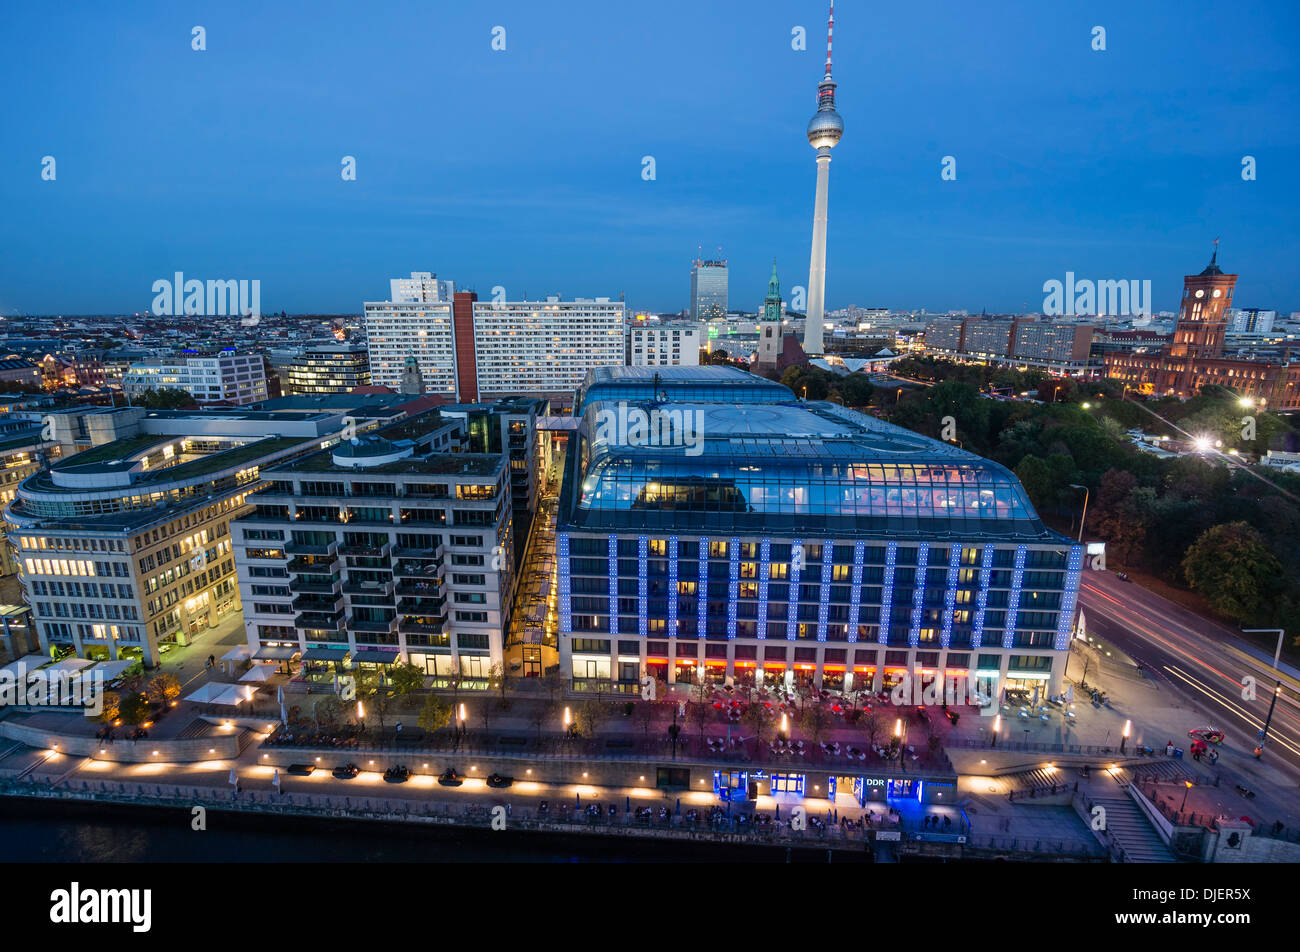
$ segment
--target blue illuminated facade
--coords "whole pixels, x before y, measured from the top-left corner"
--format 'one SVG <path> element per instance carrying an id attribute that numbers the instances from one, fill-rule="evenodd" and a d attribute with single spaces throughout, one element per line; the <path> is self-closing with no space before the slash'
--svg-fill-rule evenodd
<path id="1" fill-rule="evenodd" d="M 1083 557 L 1083 547 L 1044 526 L 1012 473 L 989 460 L 836 405 L 798 402 L 784 387 L 741 373 L 691 375 L 714 368 L 676 368 L 657 379 L 644 368 L 609 368 L 590 379 L 582 400 L 583 420 L 570 445 L 559 503 L 557 548 L 561 665 L 576 687 L 633 692 L 638 683 L 588 684 L 565 646 L 580 638 L 584 654 L 604 650 L 626 660 L 635 631 L 643 673 L 671 682 L 700 678 L 738 684 L 805 682 L 826 689 L 887 688 L 908 670 L 928 677 L 998 676 L 1012 685 L 1059 690 L 1073 625 Z M 667 421 L 634 438 L 606 427 L 614 399 L 636 401 L 647 418 Z"/>

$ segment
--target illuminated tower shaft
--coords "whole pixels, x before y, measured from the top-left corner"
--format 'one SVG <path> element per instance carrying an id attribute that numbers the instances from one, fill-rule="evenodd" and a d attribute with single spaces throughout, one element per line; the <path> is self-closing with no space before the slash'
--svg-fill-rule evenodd
<path id="1" fill-rule="evenodd" d="M 815 200 L 804 346 L 805 353 L 812 357 L 824 353 L 824 312 L 826 260 L 827 219 L 830 152 L 829 146 L 818 150 Z"/>
<path id="2" fill-rule="evenodd" d="M 824 353 L 824 316 L 829 170 L 831 148 L 841 140 L 844 123 L 835 108 L 835 84 L 831 70 L 831 52 L 834 18 L 832 0 L 828 22 L 828 42 L 825 74 L 818 88 L 818 108 L 807 129 L 808 142 L 817 150 L 817 176 L 804 343 L 806 355 L 816 356 Z"/>

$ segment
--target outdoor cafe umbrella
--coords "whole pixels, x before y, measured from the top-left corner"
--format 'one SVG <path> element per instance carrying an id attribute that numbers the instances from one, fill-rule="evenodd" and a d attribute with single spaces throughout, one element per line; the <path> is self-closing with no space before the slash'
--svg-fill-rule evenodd
<path id="1" fill-rule="evenodd" d="M 237 787 L 238 781 L 236 771 L 234 767 L 232 767 L 229 773 L 228 782 L 233 786 Z"/>
<path id="2" fill-rule="evenodd" d="M 277 697 L 280 707 L 280 715 L 282 724 L 287 725 L 287 714 L 285 706 L 285 699 L 282 685 L 277 688 Z"/>
<path id="3" fill-rule="evenodd" d="M 281 783 L 278 768 L 275 768 L 273 775 L 273 780 L 272 782 L 278 793 L 280 792 L 280 785 Z"/>

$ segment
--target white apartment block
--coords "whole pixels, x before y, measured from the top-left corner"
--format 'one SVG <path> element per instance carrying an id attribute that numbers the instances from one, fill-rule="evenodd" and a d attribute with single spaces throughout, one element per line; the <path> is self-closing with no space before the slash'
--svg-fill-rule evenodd
<path id="1" fill-rule="evenodd" d="M 651 324 L 633 323 L 628 326 L 627 366 L 698 366 L 701 343 L 701 326 L 690 324 Z"/>
<path id="2" fill-rule="evenodd" d="M 414 355 L 421 371 L 426 392 L 455 398 L 457 392 L 452 312 L 452 302 L 448 301 L 411 303 L 395 302 L 373 302 L 364 304 L 365 324 L 368 341 L 371 382 L 400 392 L 406 357 Z"/>
<path id="3" fill-rule="evenodd" d="M 570 395 L 582 385 L 589 371 L 600 366 L 621 366 L 624 362 L 625 304 L 605 297 L 564 301 L 553 295 L 542 302 L 475 302 L 473 309 L 478 400 L 523 393 Z"/>
<path id="4" fill-rule="evenodd" d="M 225 352 L 217 355 L 158 358 L 132 364 L 123 377 L 124 392 L 131 397 L 150 389 L 170 388 L 183 390 L 191 394 L 198 404 L 230 403 L 240 405 L 261 402 L 268 398 L 265 366 L 262 355 Z"/>
<path id="5" fill-rule="evenodd" d="M 408 303 L 451 302 L 455 292 L 455 285 L 453 281 L 437 279 L 436 275 L 430 272 L 412 272 L 410 278 L 390 279 L 390 298 L 391 302 Z"/>

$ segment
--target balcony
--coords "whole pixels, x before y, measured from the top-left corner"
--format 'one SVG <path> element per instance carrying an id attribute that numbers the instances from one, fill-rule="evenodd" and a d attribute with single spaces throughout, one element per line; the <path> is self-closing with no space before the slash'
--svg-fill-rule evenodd
<path id="1" fill-rule="evenodd" d="M 337 578 L 330 576 L 300 576 L 291 579 L 288 586 L 291 592 L 298 593 L 337 594 L 340 590 L 340 584 Z"/>
<path id="2" fill-rule="evenodd" d="M 404 579 L 396 585 L 396 591 L 398 595 L 420 598 L 431 598 L 440 596 L 443 592 L 443 587 L 440 583 L 420 582 L 415 582 Z"/>
<path id="3" fill-rule="evenodd" d="M 374 595 L 378 596 L 391 595 L 394 587 L 392 581 L 355 580 L 350 578 L 342 586 L 342 591 L 350 595 Z"/>
<path id="4" fill-rule="evenodd" d="M 446 622 L 439 622 L 435 624 L 424 622 L 419 622 L 403 619 L 398 624 L 398 631 L 404 634 L 408 634 L 432 636 L 442 636 Z"/>
<path id="5" fill-rule="evenodd" d="M 432 561 L 404 560 L 398 562 L 393 571 L 396 576 L 415 579 L 442 579 L 445 574 L 445 563 L 441 561 Z"/>
<path id="6" fill-rule="evenodd" d="M 393 556 L 399 558 L 419 559 L 427 561 L 441 560 L 444 549 L 441 545 L 435 548 L 423 549 L 400 545 L 393 546 L 392 552 Z"/>
<path id="7" fill-rule="evenodd" d="M 331 574 L 338 570 L 341 566 L 340 560 L 336 557 L 320 556 L 318 561 L 307 561 L 306 557 L 299 556 L 289 560 L 286 567 L 292 572 L 301 572 L 319 574 Z"/>
<path id="8" fill-rule="evenodd" d="M 303 594 L 293 599 L 291 604 L 294 611 L 332 614 L 341 611 L 344 606 L 342 596 L 337 594 L 330 596 L 324 596 L 313 594 Z"/>
<path id="9" fill-rule="evenodd" d="M 425 598 L 417 599 L 403 598 L 398 600 L 397 607 L 399 613 L 406 615 L 433 616 L 445 616 L 445 598 Z"/>
<path id="10" fill-rule="evenodd" d="M 364 556 L 380 558 L 385 557 L 389 554 L 391 547 L 390 543 L 386 543 L 377 546 L 369 545 L 345 545 L 340 547 L 338 551 L 343 555 Z"/>
<path id="11" fill-rule="evenodd" d="M 395 633 L 398 629 L 398 623 L 396 618 L 386 620 L 360 619 L 350 616 L 347 621 L 348 629 L 358 632 L 385 633 Z"/>
<path id="12" fill-rule="evenodd" d="M 336 554 L 338 546 L 337 542 L 333 542 L 323 545 L 308 544 L 291 542 L 285 546 L 285 552 L 290 555 L 297 556 L 303 555 L 322 556 L 332 556 Z"/>
<path id="13" fill-rule="evenodd" d="M 343 629 L 344 614 L 342 610 L 330 612 L 304 612 L 295 616 L 294 627 L 300 629 L 339 631 Z"/>

